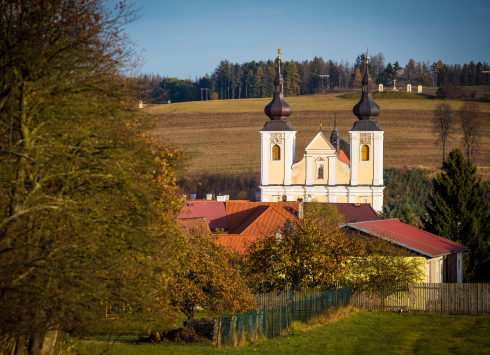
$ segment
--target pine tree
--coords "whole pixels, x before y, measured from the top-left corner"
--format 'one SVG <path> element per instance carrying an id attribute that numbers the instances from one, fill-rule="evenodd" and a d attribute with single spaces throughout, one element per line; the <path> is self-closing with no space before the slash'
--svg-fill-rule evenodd
<path id="1" fill-rule="evenodd" d="M 288 63 L 287 68 L 287 76 L 286 89 L 289 97 L 290 96 L 296 96 L 300 94 L 300 82 L 301 82 L 297 68 L 296 63 L 292 61 Z"/>
<path id="2" fill-rule="evenodd" d="M 470 161 L 466 160 L 459 149 L 455 149 L 449 153 L 448 161 L 443 163 L 443 173 L 433 180 L 433 191 L 427 207 L 429 218 L 425 225 L 425 229 L 440 236 L 465 245 L 469 247 L 471 252 L 464 260 L 464 279 L 468 282 L 490 282 L 490 274 L 489 235 L 490 231 L 489 214 L 490 207 L 485 198 L 485 192 L 480 180 L 476 176 L 477 168 Z"/>

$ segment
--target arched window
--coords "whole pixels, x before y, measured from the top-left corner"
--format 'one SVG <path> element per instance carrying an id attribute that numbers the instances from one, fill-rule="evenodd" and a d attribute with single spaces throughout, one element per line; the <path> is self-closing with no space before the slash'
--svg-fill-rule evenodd
<path id="1" fill-rule="evenodd" d="M 272 148 L 272 160 L 280 160 L 280 147 L 278 145 L 274 145 Z"/>
<path id="2" fill-rule="evenodd" d="M 365 145 L 364 144 L 361 148 L 361 161 L 368 161 L 369 159 L 369 146 Z"/>

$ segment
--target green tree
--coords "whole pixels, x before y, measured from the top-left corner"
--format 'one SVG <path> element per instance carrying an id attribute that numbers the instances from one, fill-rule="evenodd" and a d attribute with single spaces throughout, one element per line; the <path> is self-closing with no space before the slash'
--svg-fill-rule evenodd
<path id="1" fill-rule="evenodd" d="M 353 80 L 354 80 L 353 86 L 357 89 L 361 84 L 362 79 L 361 74 L 361 72 L 359 68 L 356 68 L 356 69 Z"/>
<path id="2" fill-rule="evenodd" d="M 364 236 L 339 227 L 344 222 L 334 205 L 312 202 L 305 206 L 303 219 L 292 228 L 290 222 L 286 221 L 279 231 L 271 231 L 249 246 L 248 253 L 243 269 L 252 288 L 259 291 L 268 291 L 276 289 L 282 289 L 287 285 L 292 285 L 298 288 L 321 286 L 330 287 L 340 283 L 357 285 L 361 283 L 368 283 L 374 288 L 411 281 L 420 273 L 419 266 L 415 260 L 401 257 L 407 255 L 407 251 L 396 247 L 381 238 Z"/>
<path id="3" fill-rule="evenodd" d="M 290 96 L 296 96 L 300 94 L 300 79 L 296 64 L 294 61 L 290 61 L 292 62 L 289 62 L 286 68 L 286 80 L 287 78 L 285 85 L 287 91 L 287 95 Z"/>
<path id="4" fill-rule="evenodd" d="M 469 160 L 465 160 L 462 153 L 459 149 L 455 149 L 449 153 L 448 161 L 443 163 L 443 173 L 438 175 L 433 181 L 433 191 L 427 207 L 429 218 L 425 226 L 427 230 L 440 236 L 467 246 L 471 249 L 471 253 L 464 258 L 464 278 L 466 282 L 490 282 L 489 263 L 490 258 L 489 251 L 489 239 L 490 235 L 489 212 L 490 207 L 485 198 L 485 191 L 481 183 L 481 179 L 476 179 L 477 169 Z"/>
<path id="5" fill-rule="evenodd" d="M 0 353 L 53 354 L 60 332 L 86 329 L 106 306 L 121 305 L 133 310 L 132 315 L 159 314 L 169 307 L 169 298 L 165 292 L 183 246 L 175 221 L 181 204 L 176 192 L 174 172 L 179 164 L 180 152 L 151 142 L 142 133 L 150 128 L 132 108 L 136 107 L 131 88 L 121 73 L 136 64 L 121 27 L 135 15 L 123 2 L 115 5 L 99 1 L 58 0 L 21 2 L 4 0 L 0 8 L 0 159 L 0 346 Z"/>

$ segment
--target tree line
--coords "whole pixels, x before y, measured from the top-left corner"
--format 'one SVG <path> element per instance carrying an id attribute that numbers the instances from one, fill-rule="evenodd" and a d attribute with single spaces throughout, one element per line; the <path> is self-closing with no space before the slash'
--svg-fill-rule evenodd
<path id="1" fill-rule="evenodd" d="M 247 62 L 240 64 L 223 60 L 212 73 L 199 78 L 185 80 L 150 74 L 136 75 L 133 79 L 139 88 L 139 98 L 146 102 L 155 103 L 194 101 L 201 100 L 201 89 L 208 89 L 208 99 L 222 100 L 229 99 L 262 98 L 271 97 L 278 64 L 277 60 Z M 482 71 L 489 70 L 488 62 L 463 64 L 446 64 L 441 61 L 431 63 L 412 59 L 403 67 L 396 61 L 387 63 L 382 52 L 371 56 L 368 65 L 368 70 L 375 84 L 393 85 L 394 80 L 421 86 L 472 86 L 487 84 L 490 79 Z M 360 54 L 354 62 L 326 60 L 321 57 L 315 57 L 311 60 L 282 62 L 281 67 L 285 82 L 284 89 L 286 96 L 290 96 L 316 94 L 333 90 L 359 88 L 365 71 L 365 54 Z"/>

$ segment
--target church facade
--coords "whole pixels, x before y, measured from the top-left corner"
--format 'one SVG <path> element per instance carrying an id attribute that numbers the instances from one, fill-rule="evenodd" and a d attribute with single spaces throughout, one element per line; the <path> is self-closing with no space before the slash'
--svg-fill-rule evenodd
<path id="1" fill-rule="evenodd" d="M 362 98 L 353 108 L 353 112 L 357 119 L 349 133 L 349 142 L 342 145 L 340 136 L 335 125 L 334 129 L 329 139 L 320 131 L 306 148 L 304 156 L 296 162 L 295 149 L 296 132 L 287 118 L 291 115 L 292 109 L 285 101 L 283 91 L 284 82 L 281 72 L 279 56 L 279 65 L 274 84 L 274 97 L 266 107 L 265 112 L 269 119 L 260 132 L 261 140 L 261 182 L 260 186 L 262 202 L 286 201 L 313 201 L 340 203 L 369 203 L 375 210 L 380 211 L 383 205 L 383 132 L 375 119 L 380 113 L 380 107 L 372 100 L 371 89 L 371 81 L 367 70 L 362 82 Z"/>

